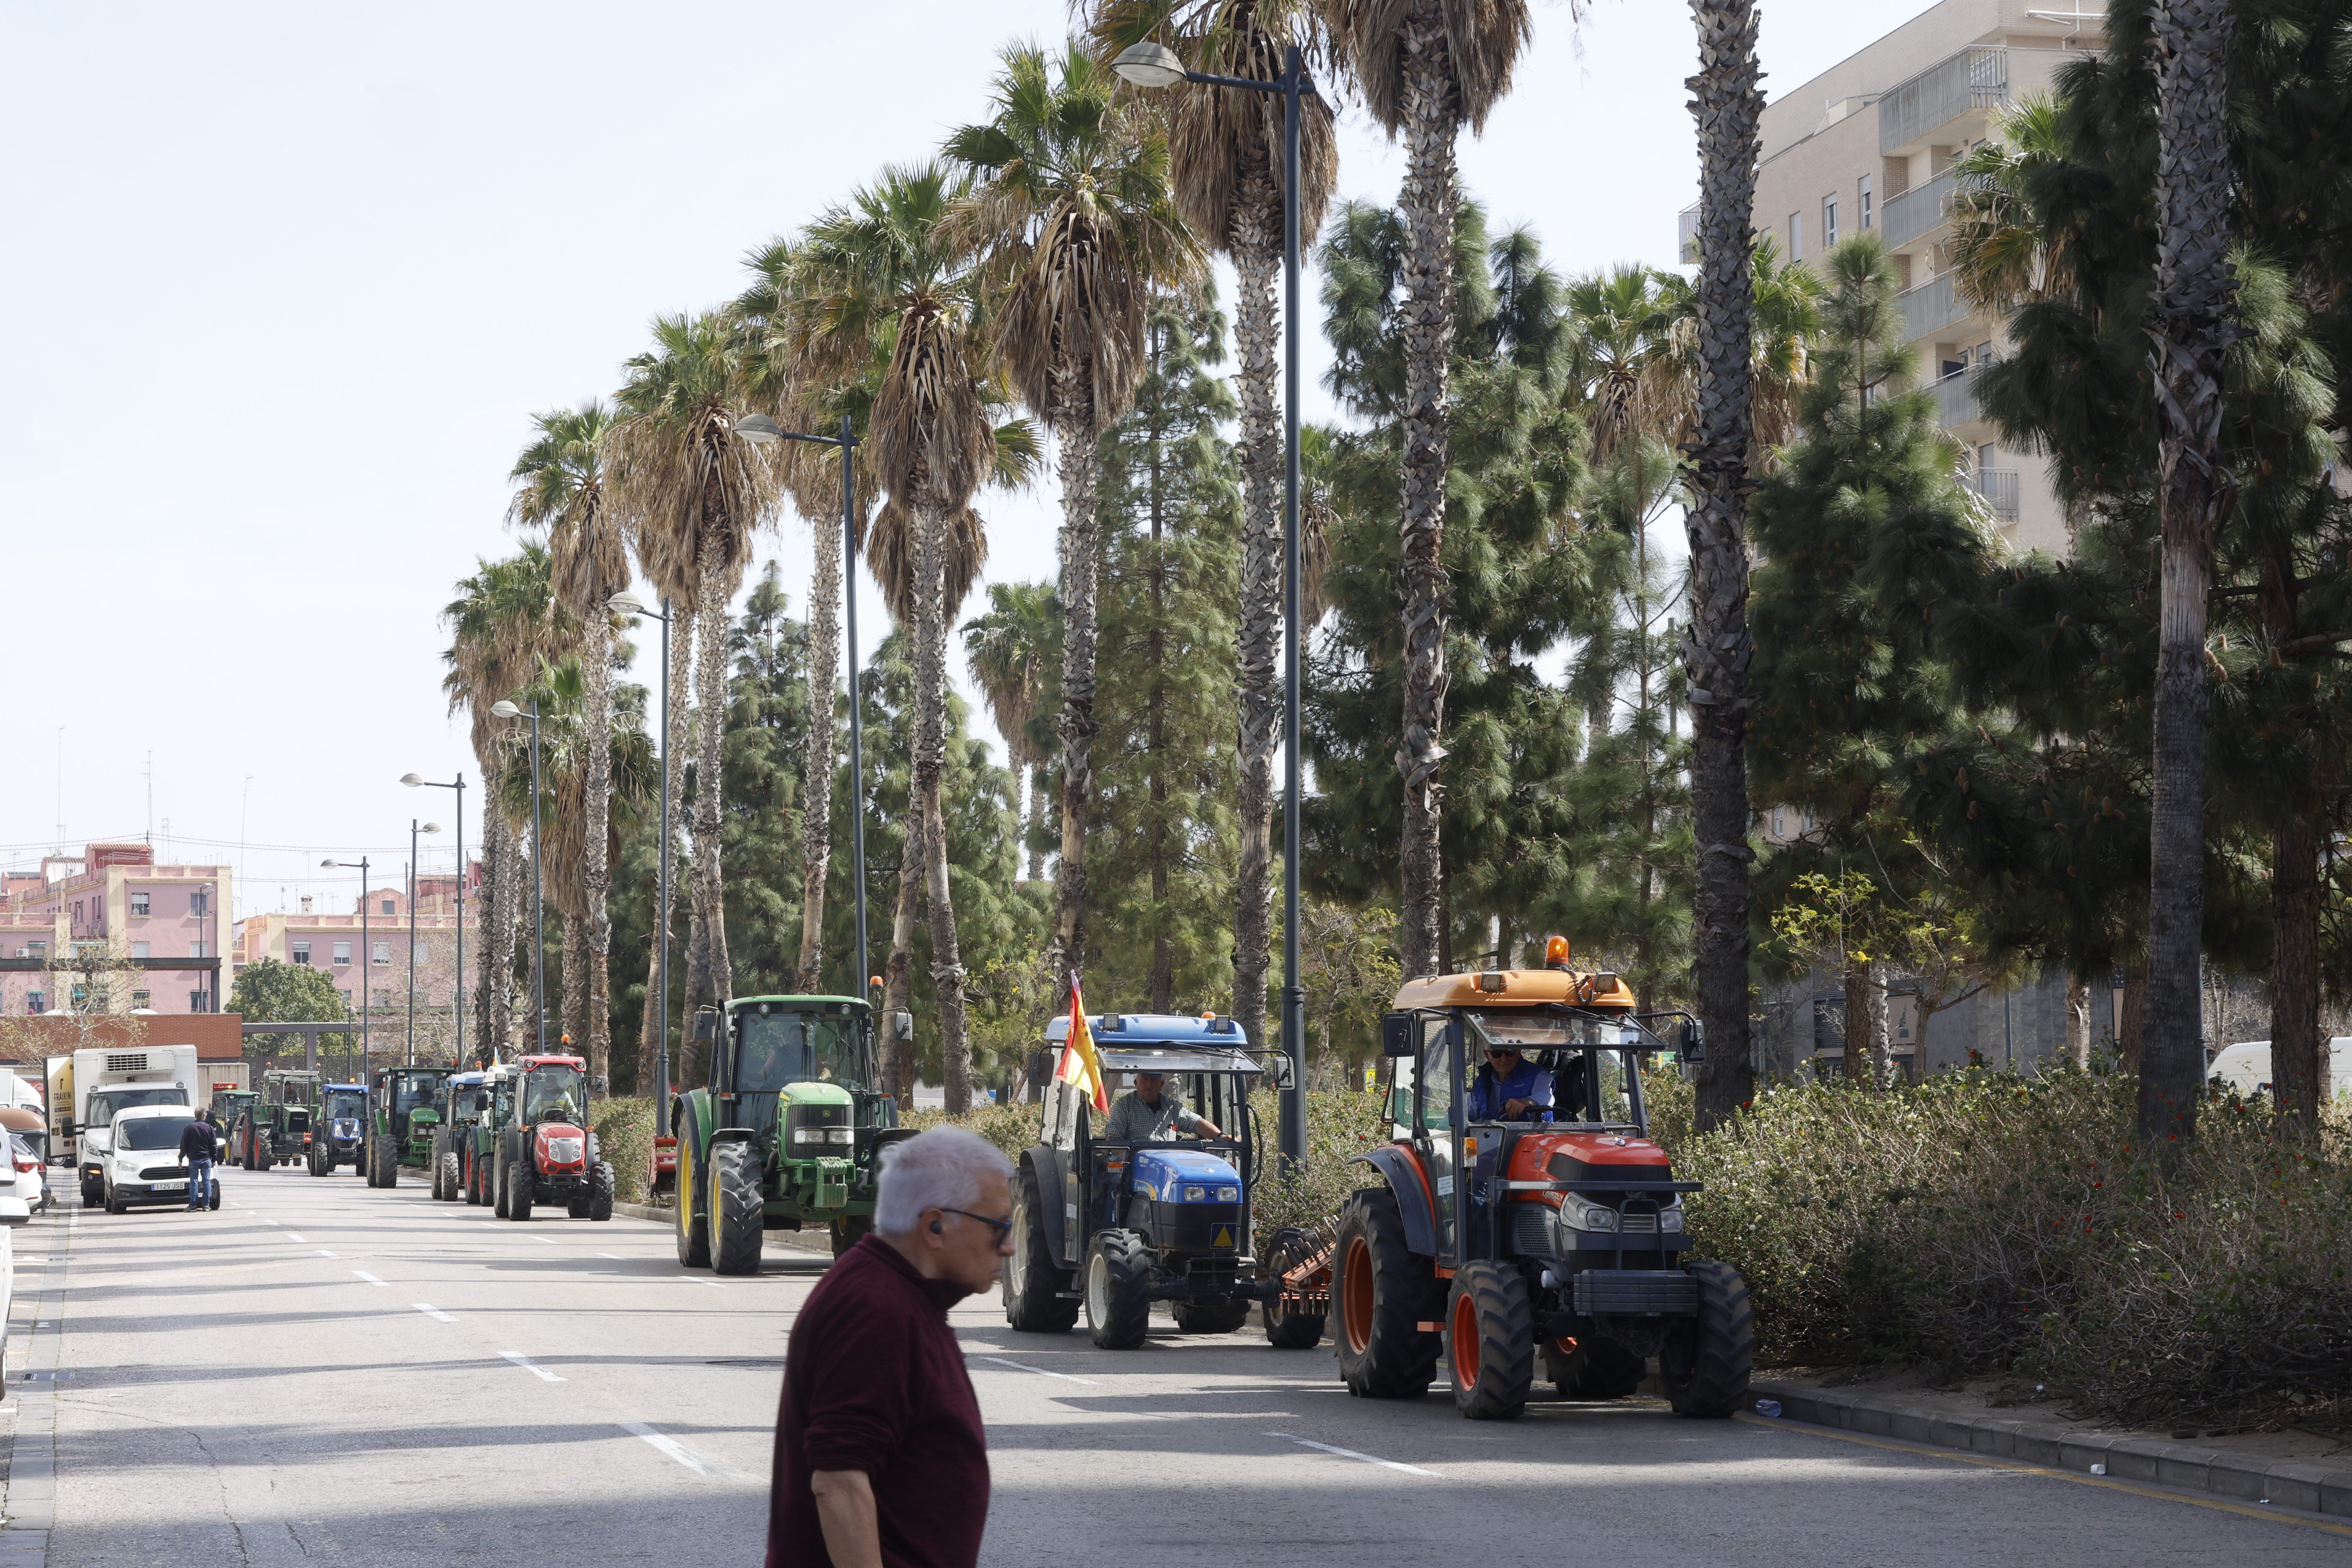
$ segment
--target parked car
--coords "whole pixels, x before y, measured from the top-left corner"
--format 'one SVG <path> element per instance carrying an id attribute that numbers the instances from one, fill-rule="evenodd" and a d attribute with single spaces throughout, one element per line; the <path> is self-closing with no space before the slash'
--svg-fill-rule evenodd
<path id="1" fill-rule="evenodd" d="M 46 1160 L 31 1142 L 31 1135 L 12 1131 L 9 1141 L 17 1185 L 16 1194 L 27 1204 L 31 1213 L 40 1213 L 50 1207 L 53 1201 L 48 1189 Z"/>
<path id="2" fill-rule="evenodd" d="M 103 1205 L 109 1214 L 122 1215 L 133 1205 L 187 1204 L 191 1172 L 179 1156 L 180 1139 L 196 1113 L 187 1106 L 146 1105 L 126 1108 L 116 1114 L 104 1153 L 99 1157 Z M 210 1207 L 219 1207 L 221 1188 L 215 1165 Z"/>

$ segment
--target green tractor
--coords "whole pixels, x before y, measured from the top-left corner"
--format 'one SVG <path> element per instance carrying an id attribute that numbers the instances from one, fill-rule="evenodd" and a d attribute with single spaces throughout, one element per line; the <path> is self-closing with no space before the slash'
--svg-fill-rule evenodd
<path id="1" fill-rule="evenodd" d="M 491 1107 L 494 1097 L 487 1070 L 471 1070 L 454 1073 L 445 1080 L 441 1123 L 433 1132 L 434 1152 L 430 1169 L 432 1197 L 437 1201 L 456 1201 L 465 1195 L 467 1156 L 474 1147 L 476 1130 Z"/>
<path id="2" fill-rule="evenodd" d="M 266 1069 L 258 1097 L 246 1104 L 231 1142 L 235 1163 L 254 1172 L 289 1164 L 308 1158 L 319 1107 L 321 1076 L 313 1070 Z"/>
<path id="3" fill-rule="evenodd" d="M 469 1122 L 461 1119 L 453 1125 L 452 1147 L 457 1158 L 457 1194 L 468 1205 L 489 1206 L 492 1202 L 499 1133 L 512 1121 L 516 1073 L 511 1064 L 496 1063 L 481 1072 L 482 1085 L 467 1093 L 468 1102 L 478 1102 L 478 1110 Z"/>
<path id="4" fill-rule="evenodd" d="M 395 1187 L 401 1166 L 429 1172 L 435 1147 L 435 1133 L 442 1123 L 442 1084 L 456 1069 L 446 1066 L 377 1068 L 373 1079 L 362 1169 L 370 1186 Z"/>
<path id="5" fill-rule="evenodd" d="M 694 1021 L 694 1037 L 705 1047 L 710 1065 L 709 1084 L 673 1096 L 668 1130 L 677 1139 L 677 1253 L 682 1266 L 750 1275 L 759 1269 L 763 1231 L 825 1227 L 837 1257 L 871 1228 L 881 1148 L 914 1131 L 898 1126 L 896 1102 L 879 1089 L 871 1008 L 860 1000 L 835 996 L 768 996 L 735 999 L 723 1013 L 705 1008 Z"/>

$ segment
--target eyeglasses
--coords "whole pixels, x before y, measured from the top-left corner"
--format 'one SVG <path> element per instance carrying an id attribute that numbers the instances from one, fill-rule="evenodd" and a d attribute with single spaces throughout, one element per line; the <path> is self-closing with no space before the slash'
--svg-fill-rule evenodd
<path id="1" fill-rule="evenodd" d="M 1509 1050 L 1489 1050 L 1486 1053 L 1489 1060 L 1497 1060 L 1514 1058 L 1518 1057 L 1520 1053 Z"/>
<path id="2" fill-rule="evenodd" d="M 940 1213 L 969 1218 L 989 1226 L 994 1231 L 997 1241 L 1001 1244 L 1011 1233 L 1013 1227 L 1013 1222 L 1011 1218 L 998 1219 L 954 1208 L 941 1208 Z"/>

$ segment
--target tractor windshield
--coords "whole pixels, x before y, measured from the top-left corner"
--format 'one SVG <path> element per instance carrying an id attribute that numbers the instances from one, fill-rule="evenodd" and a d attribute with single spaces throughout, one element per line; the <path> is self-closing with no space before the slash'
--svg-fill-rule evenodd
<path id="1" fill-rule="evenodd" d="M 394 1086 L 394 1110 L 395 1114 L 404 1114 L 420 1108 L 429 1108 L 440 1080 L 436 1075 L 402 1074 L 395 1076 Z"/>
<path id="2" fill-rule="evenodd" d="M 1659 1049 L 1664 1044 L 1629 1016 L 1534 1007 L 1496 1007 L 1463 1008 L 1485 1039 L 1520 1047 L 1528 1051 L 1601 1046 Z"/>
<path id="3" fill-rule="evenodd" d="M 739 1092 L 773 1091 L 795 1082 L 823 1081 L 863 1088 L 866 1079 L 861 1019 L 854 1016 L 794 1013 L 743 1015 L 738 1069 L 734 1086 Z"/>
<path id="4" fill-rule="evenodd" d="M 365 1115 L 364 1094 L 347 1090 L 334 1093 L 328 1097 L 325 1111 L 326 1118 L 331 1121 L 359 1120 Z"/>
<path id="5" fill-rule="evenodd" d="M 579 1069 L 567 1066 L 534 1067 L 523 1078 L 523 1121 L 534 1125 L 549 1121 L 578 1123 L 584 1113 L 585 1097 L 583 1078 Z"/>
<path id="6" fill-rule="evenodd" d="M 451 1112 L 454 1118 L 460 1120 L 478 1120 L 490 1104 L 491 1091 L 488 1085 L 474 1085 L 457 1088 L 452 1092 Z"/>

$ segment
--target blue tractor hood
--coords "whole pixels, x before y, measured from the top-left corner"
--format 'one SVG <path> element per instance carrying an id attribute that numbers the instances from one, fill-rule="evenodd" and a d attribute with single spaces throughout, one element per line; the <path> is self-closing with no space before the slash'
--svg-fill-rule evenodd
<path id="1" fill-rule="evenodd" d="M 1241 1179 L 1234 1166 L 1223 1159 L 1199 1150 L 1146 1149 L 1134 1152 L 1132 1176 L 1135 1184 L 1162 1203 L 1195 1202 L 1232 1204 L 1239 1201 Z M 1201 1188 L 1200 1197 L 1187 1197 L 1187 1186 Z"/>

